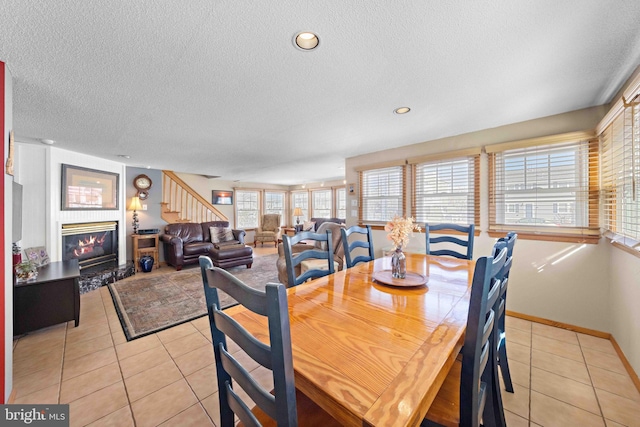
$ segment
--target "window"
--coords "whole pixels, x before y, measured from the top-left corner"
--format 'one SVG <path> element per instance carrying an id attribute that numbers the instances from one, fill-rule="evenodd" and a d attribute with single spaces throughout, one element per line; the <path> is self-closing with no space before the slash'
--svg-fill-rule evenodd
<path id="1" fill-rule="evenodd" d="M 312 190 L 312 211 L 313 209 L 312 217 L 317 218 L 330 218 L 332 210 L 332 193 L 330 189 L 324 190 Z"/>
<path id="2" fill-rule="evenodd" d="M 258 226 L 259 210 L 259 191 L 240 190 L 236 190 L 236 228 L 245 229 L 255 228 Z"/>
<path id="3" fill-rule="evenodd" d="M 303 215 L 300 217 L 300 221 L 304 221 L 310 219 L 309 212 L 309 195 L 308 191 L 296 191 L 291 193 L 291 215 L 295 220 L 299 219 L 292 215 L 296 207 L 300 207 L 302 211 Z"/>
<path id="4" fill-rule="evenodd" d="M 413 215 L 418 223 L 438 223 L 475 224 L 479 227 L 479 200 L 478 196 L 479 184 L 479 161 L 480 155 L 479 151 L 475 155 L 445 159 L 438 159 L 416 163 L 413 166 L 414 186 Z"/>
<path id="5" fill-rule="evenodd" d="M 598 242 L 598 190 L 597 186 L 598 168 L 598 157 L 597 142 L 581 132 L 579 140 L 572 134 L 486 147 L 489 154 L 490 178 L 490 212 L 489 225 L 490 231 L 503 232 L 514 230 L 524 235 L 528 232 L 538 235 L 568 235 L 579 241 Z M 553 143 L 535 145 L 536 141 L 548 141 Z"/>
<path id="6" fill-rule="evenodd" d="M 360 174 L 360 222 L 386 222 L 392 219 L 396 215 L 403 215 L 405 203 L 405 170 L 404 166 L 393 166 L 377 169 L 363 170 Z"/>
<path id="7" fill-rule="evenodd" d="M 339 188 L 335 190 L 336 209 L 335 209 L 337 218 L 346 219 L 346 188 Z"/>
<path id="8" fill-rule="evenodd" d="M 637 103 L 633 105 L 627 105 L 600 136 L 602 156 L 602 192 L 603 214 L 603 227 L 606 236 L 617 242 L 629 247 L 640 248 L 640 184 L 637 180 L 640 176 L 640 109 Z"/>
<path id="9" fill-rule="evenodd" d="M 285 192 L 276 192 L 264 191 L 264 214 L 281 214 L 281 225 L 285 225 L 286 220 L 285 213 Z"/>

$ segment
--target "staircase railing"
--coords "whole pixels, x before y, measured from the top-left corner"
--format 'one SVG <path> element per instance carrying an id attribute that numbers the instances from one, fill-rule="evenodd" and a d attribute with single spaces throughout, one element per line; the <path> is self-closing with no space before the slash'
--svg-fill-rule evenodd
<path id="1" fill-rule="evenodd" d="M 181 179 L 172 171 L 163 170 L 163 184 L 162 188 L 163 198 L 162 204 L 163 208 L 161 213 L 162 219 L 169 223 L 188 222 L 198 223 L 212 221 L 228 221 L 228 218 Z"/>

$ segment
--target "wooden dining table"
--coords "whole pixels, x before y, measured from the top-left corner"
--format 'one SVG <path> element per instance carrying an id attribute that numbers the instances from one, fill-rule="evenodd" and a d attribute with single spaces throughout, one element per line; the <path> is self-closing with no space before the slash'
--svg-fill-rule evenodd
<path id="1" fill-rule="evenodd" d="M 390 257 L 384 257 L 287 289 L 296 387 L 345 426 L 415 426 L 420 424 L 461 348 L 466 324 L 474 261 L 406 253 L 407 270 L 413 280 L 421 274 L 427 280 L 425 285 L 406 287 L 394 281 L 391 285 L 379 283 L 373 279 L 391 269 Z M 268 333 L 266 319 L 237 306 L 226 311 L 260 339 L 268 343 Z"/>

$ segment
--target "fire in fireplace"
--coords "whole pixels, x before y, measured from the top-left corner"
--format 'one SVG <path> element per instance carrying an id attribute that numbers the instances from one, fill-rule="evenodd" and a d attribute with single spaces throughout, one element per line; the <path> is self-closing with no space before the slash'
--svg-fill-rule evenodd
<path id="1" fill-rule="evenodd" d="M 118 245 L 117 222 L 102 222 L 94 223 L 66 224 L 62 226 L 62 244 L 63 260 L 78 259 L 81 270 L 96 267 L 104 268 L 118 265 Z"/>

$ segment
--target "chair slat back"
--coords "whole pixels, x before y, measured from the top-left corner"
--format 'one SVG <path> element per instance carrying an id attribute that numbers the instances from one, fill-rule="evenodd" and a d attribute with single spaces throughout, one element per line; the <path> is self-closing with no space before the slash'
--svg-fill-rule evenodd
<path id="1" fill-rule="evenodd" d="M 498 239 L 497 243 L 502 242 L 506 244 L 507 250 L 507 259 L 503 268 L 500 273 L 501 281 L 500 301 L 497 316 L 498 328 L 502 333 L 505 327 L 506 299 L 508 287 L 510 272 L 513 261 L 513 252 L 517 238 L 517 234 L 514 232 L 509 232 L 505 237 Z M 498 245 L 494 246 L 494 254 L 498 249 Z"/>
<path id="2" fill-rule="evenodd" d="M 360 263 L 370 261 L 375 259 L 371 227 L 368 225 L 364 227 L 353 226 L 346 229 L 342 228 L 340 231 L 342 235 L 342 242 L 344 249 L 345 260 L 347 268 L 350 268 Z M 352 253 L 357 248 L 362 248 L 367 249 L 368 254 L 366 255 L 361 254 L 354 257 Z M 349 236 L 354 234 L 358 234 L 364 236 L 366 240 L 359 239 L 355 239 L 349 242 Z"/>
<path id="3" fill-rule="evenodd" d="M 327 228 L 326 233 L 316 233 L 308 231 L 303 231 L 293 236 L 283 235 L 283 245 L 286 263 L 288 279 L 288 284 L 290 287 L 299 285 L 309 279 L 321 277 L 334 273 L 335 269 L 334 266 L 332 234 L 331 230 Z M 296 276 L 296 268 L 303 260 L 312 259 L 323 259 L 327 260 L 327 269 L 310 269 L 306 271 L 299 276 Z M 293 254 L 292 246 L 304 240 L 319 242 L 324 246 L 324 250 L 318 247 Z"/>
<path id="4" fill-rule="evenodd" d="M 261 410 L 276 421 L 278 426 L 297 426 L 297 415 L 290 329 L 286 291 L 283 284 L 268 283 L 263 291 L 251 288 L 225 270 L 214 267 L 209 257 L 201 256 L 199 260 L 200 264 L 215 356 L 220 408 L 220 418 L 222 427 L 234 427 L 234 413 L 247 426 L 260 426 L 259 421 L 234 389 L 234 383 L 241 387 Z M 270 346 L 264 343 L 250 333 L 237 321 L 221 310 L 218 289 L 222 290 L 231 296 L 250 311 L 266 317 L 268 321 Z M 227 338 L 232 339 L 249 357 L 273 372 L 274 392 L 264 389 L 248 370 L 242 365 L 241 360 L 228 351 Z"/>
<path id="5" fill-rule="evenodd" d="M 449 223 L 435 224 L 425 223 L 426 245 L 426 253 L 430 255 L 446 256 L 450 256 L 462 259 L 472 259 L 473 255 L 474 237 L 475 225 L 471 224 L 467 226 Z M 444 243 L 457 245 L 461 247 L 460 251 L 447 248 L 443 249 L 433 248 L 432 245 L 438 245 Z M 466 234 L 466 240 L 454 235 L 443 235 L 433 236 L 432 233 L 440 234 L 443 232 L 450 232 L 454 231 Z"/>
<path id="6" fill-rule="evenodd" d="M 486 406 L 494 409 L 493 405 L 484 405 L 488 401 L 493 401 L 495 365 L 492 361 L 495 356 L 495 315 L 494 307 L 500 295 L 501 284 L 498 275 L 503 267 L 507 257 L 506 244 L 496 256 L 482 257 L 477 260 L 472 283 L 468 317 L 464 344 L 462 352 L 462 366 L 460 390 L 460 425 L 479 426 L 484 413 L 486 422 L 488 418 L 484 412 Z"/>

